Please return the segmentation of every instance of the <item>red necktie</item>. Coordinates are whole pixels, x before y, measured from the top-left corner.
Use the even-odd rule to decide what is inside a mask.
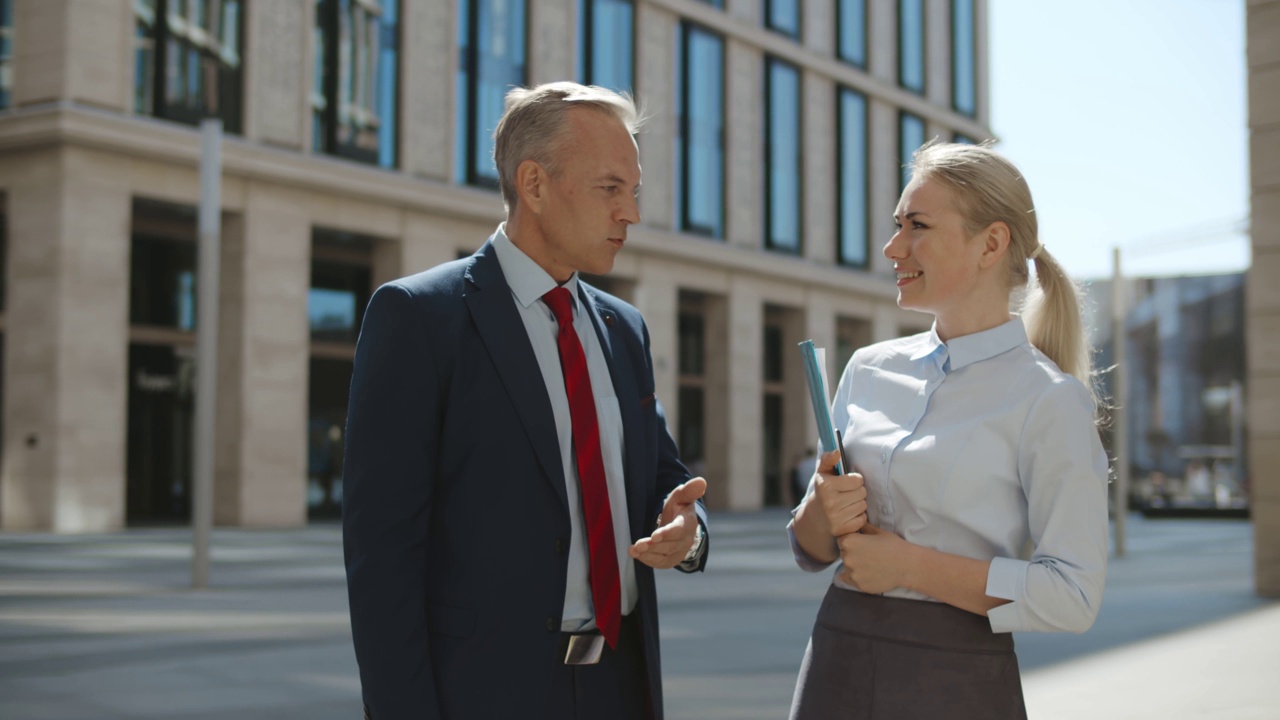
[[[597,625],[610,647],[616,647],[621,619],[621,590],[612,516],[601,449],[599,425],[585,354],[573,324],[572,298],[568,290],[559,286],[542,297],[554,313],[559,327],[557,342],[571,415],[573,441],[589,549],[589,574]]]

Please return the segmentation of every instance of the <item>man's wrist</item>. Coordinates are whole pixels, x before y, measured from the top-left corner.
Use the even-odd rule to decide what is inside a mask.
[[[695,527],[695,532],[694,541],[690,549],[682,560],[682,564],[691,562],[697,558],[701,551],[704,541],[705,536],[700,522],[696,522]]]

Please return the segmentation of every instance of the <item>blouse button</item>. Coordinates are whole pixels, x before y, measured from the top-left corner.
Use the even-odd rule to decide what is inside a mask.
[[[883,463],[887,462],[887,458],[888,456],[886,452],[882,452],[880,458],[882,463]]]

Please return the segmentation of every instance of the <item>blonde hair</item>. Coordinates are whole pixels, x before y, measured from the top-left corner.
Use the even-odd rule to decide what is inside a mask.
[[[1084,333],[1079,290],[1058,261],[1050,255],[1038,239],[1038,224],[1029,186],[1014,164],[987,145],[941,143],[935,139],[916,150],[912,160],[913,178],[937,180],[950,189],[969,233],[974,234],[996,222],[1004,222],[1009,229],[1008,266],[1008,287],[1011,294],[1020,290],[1020,309],[1031,344],[1056,363],[1062,371],[1079,379],[1097,400],[1091,369],[1089,345]],[[1031,283],[1028,268],[1029,259],[1035,266],[1035,282]]]
[[[495,129],[494,158],[504,204],[509,212],[514,209],[518,201],[516,174],[519,165],[526,160],[533,160],[553,175],[559,171],[559,158],[563,147],[566,114],[573,108],[589,108],[616,117],[632,135],[639,131],[643,119],[632,97],[626,93],[620,93],[598,86],[586,86],[572,82],[553,82],[530,88],[517,87],[506,93],[504,112]]]

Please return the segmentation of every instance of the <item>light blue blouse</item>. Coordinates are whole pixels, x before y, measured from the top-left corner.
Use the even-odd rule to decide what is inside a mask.
[[[1015,316],[1007,324],[942,343],[935,330],[862,348],[853,355],[838,386],[832,408],[834,427],[841,428],[850,465],[864,476],[868,494],[868,521],[915,544],[962,556],[991,561],[985,593],[1010,602],[988,612],[992,631],[1086,631],[1096,618],[1103,591],[1108,550],[1107,484],[1109,466],[1094,423],[1092,401],[1086,388],[1030,344],[1021,319]],[[805,553],[790,532],[797,564],[813,573],[828,566]],[[886,596],[928,600],[933,599],[898,587]],[[834,581],[839,587],[855,590],[840,579],[841,565]]]

